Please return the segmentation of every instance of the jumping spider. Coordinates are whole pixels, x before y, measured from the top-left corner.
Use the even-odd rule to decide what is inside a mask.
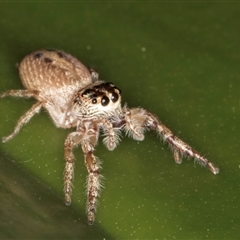
[[[213,165],[210,161],[201,155],[184,142],[178,138],[153,114],[142,108],[129,108],[126,106],[121,107],[121,90],[111,83],[99,80],[97,72],[92,69],[88,70],[82,63],[72,56],[62,51],[56,50],[40,50],[27,55],[22,61],[19,66],[20,77],[25,90],[10,90],[1,94],[1,98],[8,96],[27,98],[34,97],[37,101],[19,120],[13,132],[8,136],[3,138],[2,141],[6,142],[13,138],[28,121],[44,107],[50,115],[56,127],[65,128],[71,128],[75,126],[76,130],[68,135],[64,144],[64,157],[66,162],[64,174],[64,185],[65,201],[66,205],[71,205],[71,200],[73,179],[74,173],[74,161],[73,148],[80,144],[84,155],[85,164],[88,171],[87,184],[87,209],[88,223],[93,225],[96,208],[96,204],[101,186],[100,164],[97,158],[93,153],[99,137],[100,131],[104,137],[103,142],[109,150],[113,150],[118,144],[122,131],[135,140],[140,141],[144,139],[144,131],[149,130],[155,131],[170,145],[176,163],[181,163],[183,156],[192,157],[198,161],[201,165],[206,166],[215,174],[219,173],[219,169]]]

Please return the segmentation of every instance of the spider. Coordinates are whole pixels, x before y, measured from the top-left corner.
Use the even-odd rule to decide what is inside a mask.
[[[74,160],[73,149],[80,144],[84,155],[85,164],[88,172],[86,188],[87,201],[86,208],[89,225],[93,224],[95,219],[96,205],[99,195],[101,186],[100,163],[94,152],[100,133],[103,135],[103,142],[109,150],[114,150],[119,142],[122,131],[135,140],[140,141],[144,140],[144,131],[149,130],[155,131],[170,145],[176,163],[181,164],[183,156],[191,157],[198,161],[201,165],[208,167],[213,174],[219,173],[219,169],[212,163],[187,144],[177,137],[153,114],[142,108],[128,108],[126,105],[121,107],[121,90],[111,83],[103,81],[98,79],[98,73],[93,69],[87,69],[82,63],[72,56],[60,50],[39,50],[29,54],[23,59],[19,65],[19,72],[22,83],[25,89],[19,90],[10,90],[0,94],[1,99],[8,96],[27,98],[34,97],[37,101],[18,121],[12,133],[1,140],[6,143],[17,134],[24,124],[28,123],[33,116],[40,112],[41,108],[46,108],[57,128],[76,128],[67,137],[64,144],[64,157],[66,162],[64,173],[64,184],[65,204],[70,206],[71,202],[72,189],[74,173]]]

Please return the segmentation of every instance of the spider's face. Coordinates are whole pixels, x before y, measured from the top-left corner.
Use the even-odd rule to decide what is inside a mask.
[[[84,117],[90,118],[98,116],[100,117],[103,116],[111,116],[116,110],[121,109],[121,90],[119,89],[111,83],[107,82],[99,81],[93,84],[92,84],[81,90],[75,95],[74,99],[74,103],[75,113]],[[78,113],[75,112],[77,111]]]

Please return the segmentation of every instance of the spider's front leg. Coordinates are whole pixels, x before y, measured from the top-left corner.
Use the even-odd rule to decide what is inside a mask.
[[[70,205],[71,203],[72,187],[74,175],[74,163],[75,159],[73,153],[73,148],[78,145],[81,141],[83,137],[83,133],[81,132],[71,132],[67,137],[64,144],[64,156],[66,163],[65,162],[64,179],[64,187],[65,199],[65,203],[66,205]]]
[[[90,141],[88,141],[84,140],[81,144],[82,145],[82,149],[84,153],[85,160],[85,164],[87,168],[88,172],[87,183],[87,207],[86,207],[88,218],[88,224],[91,225],[94,223],[95,217],[96,207],[97,203],[97,199],[100,193],[101,184],[100,179],[101,181],[100,168],[100,164],[97,158],[93,155],[94,148]]]
[[[130,109],[125,107],[123,110],[125,117],[125,121],[124,128],[127,133],[136,140],[144,140],[144,131],[148,129],[156,131],[170,146],[172,149],[174,157],[176,163],[181,163],[182,161],[181,159],[182,155],[192,157],[198,161],[202,166],[207,166],[212,173],[217,174],[219,173],[219,169],[213,165],[210,161],[201,155],[191,147],[173,134],[170,129],[169,129],[163,124],[161,122],[155,115],[141,108],[136,108]]]
[[[85,162],[86,167],[88,171],[87,184],[87,206],[88,222],[91,226],[94,221],[94,215],[96,211],[97,198],[99,195],[101,185],[100,180],[101,176],[99,173],[100,165],[93,153],[94,149],[98,139],[98,132],[99,130],[96,123],[91,124],[87,124],[80,127],[77,132],[70,133],[65,141],[65,158],[66,162],[64,174],[64,182],[65,202],[67,206],[71,204],[72,185],[74,174],[74,161],[75,159],[73,153],[73,148],[80,143],[84,154]]]
[[[119,142],[120,140],[120,133],[121,135],[120,129],[122,128],[118,127],[114,127],[112,122],[108,119],[104,118],[106,119],[101,119],[101,124],[103,132],[103,136],[105,136],[105,139],[104,137],[103,142],[108,149],[110,150],[114,150]]]

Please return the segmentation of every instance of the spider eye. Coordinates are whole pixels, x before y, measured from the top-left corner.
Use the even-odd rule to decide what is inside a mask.
[[[101,101],[102,106],[107,106],[109,102],[109,98],[105,96],[104,95]]]
[[[95,98],[93,98],[92,101],[93,104],[96,104],[97,103],[97,99]]]
[[[119,98],[119,95],[118,94],[114,92],[115,93],[112,93],[111,99],[113,103],[117,102]]]

